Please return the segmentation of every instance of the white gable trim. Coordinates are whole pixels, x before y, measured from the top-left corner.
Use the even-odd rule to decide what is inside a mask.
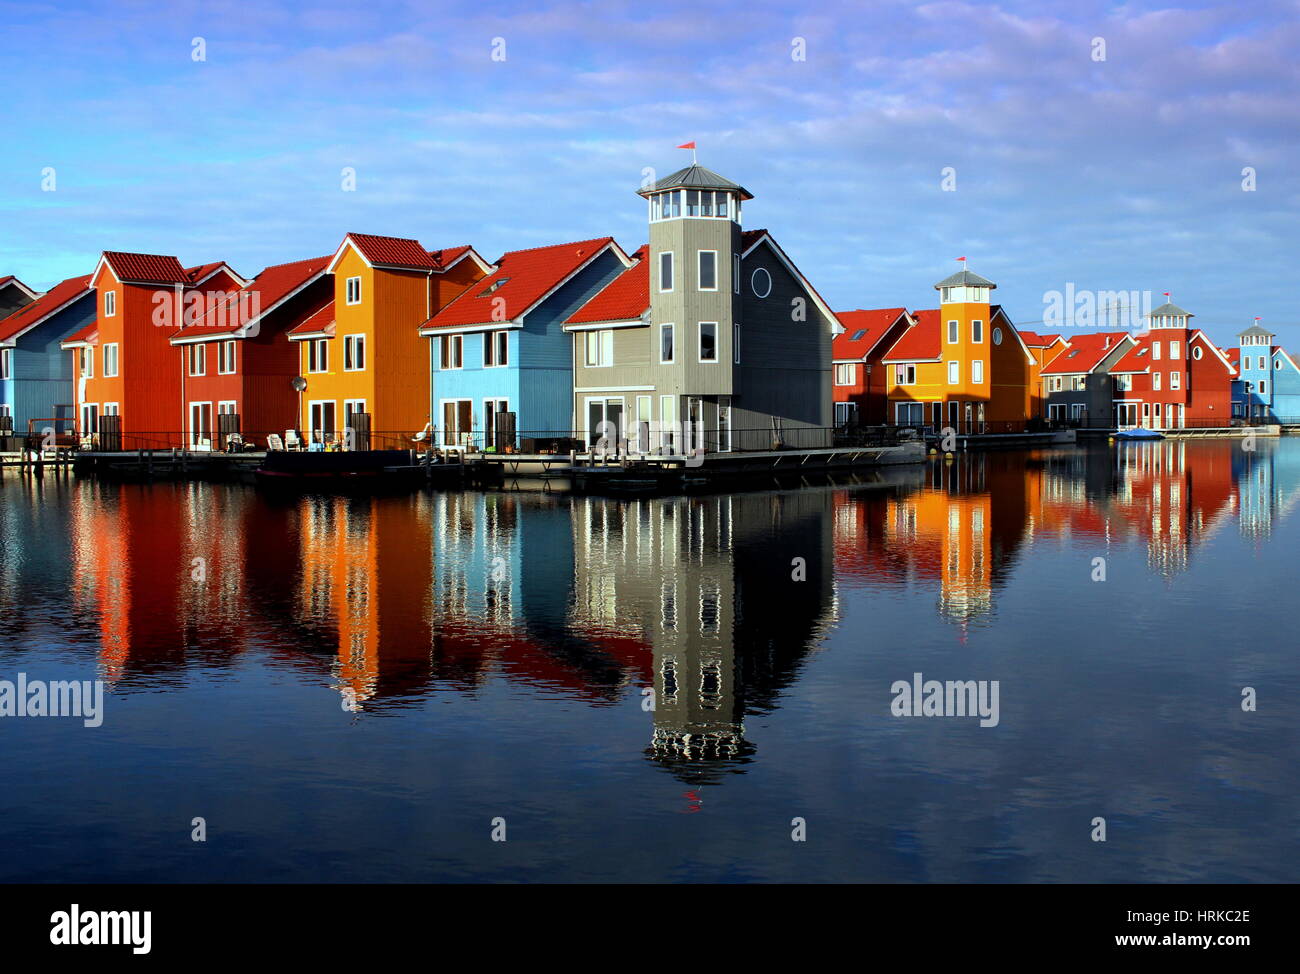
[[[836,329],[842,327],[837,317],[812,286],[775,241],[768,232],[763,232],[753,244],[741,254],[742,261],[746,258],[762,243],[766,243],[786,269],[801,285],[810,296],[816,306],[829,321],[832,335],[837,334]]]

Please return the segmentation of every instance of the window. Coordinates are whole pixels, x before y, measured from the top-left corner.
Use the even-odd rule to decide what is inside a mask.
[[[103,373],[104,377],[116,377],[118,374],[118,351],[119,347],[117,343],[108,343],[103,346]]]
[[[948,384],[953,385],[959,384],[960,380],[960,363],[956,361],[950,361],[948,364]]]
[[[608,329],[585,332],[586,344],[585,364],[589,367],[605,367],[613,365],[613,329]]]
[[[1181,387],[1181,373],[1177,372],[1169,372],[1169,388],[1172,390],[1179,390]]]
[[[192,344],[187,346],[188,362],[188,375],[193,376],[204,376],[206,372],[206,347],[201,344]]]
[[[700,250],[698,254],[698,288],[703,291],[717,291],[717,251]]]
[[[315,373],[323,373],[328,371],[328,339],[316,339],[308,342],[308,372]]]
[[[1281,370],[1283,366],[1282,358],[1277,358],[1274,363],[1275,370]]]
[[[1259,367],[1261,370],[1266,369],[1266,358],[1262,356],[1259,359]]]
[[[957,343],[959,339],[959,320],[948,320],[947,327],[947,340],[949,344]]]
[[[1170,341],[1169,346],[1169,358],[1172,360],[1178,360],[1180,357],[1180,341]]]
[[[846,386],[853,385],[855,381],[856,364],[851,363],[835,364],[835,384],[839,386]]]
[[[751,276],[751,288],[756,297],[765,298],[770,294],[772,286],[772,281],[770,273],[764,268],[759,267],[755,270]]]
[[[911,364],[905,365],[901,364],[895,366],[895,383],[898,385],[909,385],[915,383],[916,371],[916,366]]]
[[[344,358],[344,371],[365,371],[365,335],[357,334],[344,336],[343,342]]]
[[[236,370],[236,340],[227,340],[219,343],[217,347],[218,356],[217,369],[218,374],[233,374]]]
[[[484,367],[500,367],[508,365],[508,333],[505,329],[484,334]]]
[[[482,297],[490,296],[512,279],[508,277],[500,277],[493,281],[482,291],[477,296]]]
[[[445,370],[463,368],[463,335],[442,336],[441,343],[441,352],[440,367]]]
[[[953,299],[953,287],[945,287],[941,289],[941,303],[951,303]]]
[[[973,360],[971,363],[971,380],[973,384],[982,384],[984,380],[983,369],[984,364],[982,360]]]
[[[1001,327],[994,327],[992,331],[992,339],[994,345],[1000,345],[1002,342],[1003,335]]]
[[[1115,377],[1115,387],[1117,391],[1124,392],[1131,390],[1132,386],[1132,379],[1131,375],[1125,374],[1120,374]]]
[[[12,378],[13,364],[13,348],[0,349],[0,380],[6,380]]]
[[[1161,346],[1160,342],[1152,342],[1151,346],[1152,352],[1152,360],[1160,360],[1162,356]]]
[[[971,323],[972,339],[972,343],[983,343],[983,320],[973,319]]]
[[[357,276],[346,278],[346,305],[356,305],[361,303],[361,278]]]
[[[1151,373],[1152,389],[1157,391],[1162,388],[1162,374],[1158,372]]]
[[[660,364],[670,364],[674,362],[675,346],[675,325],[671,323],[665,323],[660,325]]]
[[[733,293],[739,294],[740,292],[741,259],[739,254],[733,254]]]
[[[217,415],[233,415],[237,414],[238,410],[236,401],[222,401],[218,403],[217,410]]]
[[[106,317],[113,317],[116,313],[116,292],[111,290],[104,293],[104,313]]]
[[[81,349],[81,374],[86,378],[94,377],[94,353],[93,348],[87,347]]]
[[[717,331],[718,327],[716,322],[699,322],[699,362],[718,362],[718,338]]]
[[[674,287],[673,275],[674,267],[674,254],[671,252],[664,252],[660,254],[660,281],[659,286],[660,292],[671,292]]]
[[[740,364],[740,323],[733,323],[733,364]]]
[[[1266,395],[1268,391],[1267,386],[1268,385],[1267,380],[1261,380],[1259,383],[1259,390],[1258,390],[1261,395]]]

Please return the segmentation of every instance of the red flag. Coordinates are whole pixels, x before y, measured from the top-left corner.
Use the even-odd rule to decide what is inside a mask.
[[[964,256],[956,258],[957,261],[961,261],[963,262],[967,260],[968,259]]]
[[[1163,296],[1168,297],[1170,296],[1170,292],[1162,292],[1163,294]]]
[[[691,141],[677,146],[677,148],[684,149],[696,149],[696,141]]]

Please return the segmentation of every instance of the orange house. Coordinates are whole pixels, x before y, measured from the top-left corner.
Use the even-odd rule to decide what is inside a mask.
[[[489,265],[469,246],[428,252],[417,240],[348,233],[325,271],[333,276],[333,303],[288,333],[289,339],[299,343],[300,374],[306,382],[300,398],[300,425],[309,441],[330,444],[340,441],[354,449],[409,447],[413,435],[427,426],[431,418],[430,349],[418,332],[421,324],[489,271]],[[351,443],[343,433],[352,429]]]
[[[1033,359],[1029,374],[1029,386],[1027,390],[1027,414],[1029,418],[1043,418],[1045,414],[1045,401],[1041,379],[1042,369],[1069,345],[1068,341],[1058,334],[1043,335],[1027,330],[1020,330],[1021,337]]]
[[[884,356],[889,407],[888,422],[900,425],[951,427],[962,433],[1021,431],[1030,417],[1031,372],[1036,360],[1001,307],[988,302],[994,283],[964,269],[935,285],[941,296],[941,308],[916,312],[912,323]]]
[[[97,448],[117,450],[160,449],[183,446],[186,421],[182,392],[182,364],[168,338],[181,324],[202,318],[211,303],[221,302],[248,282],[221,261],[184,269],[175,257],[104,251],[89,284],[96,292],[96,321],[60,344],[75,354],[74,388],[79,434]]]

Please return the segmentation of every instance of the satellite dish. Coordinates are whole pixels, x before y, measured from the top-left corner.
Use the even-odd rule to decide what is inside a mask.
[[[302,376],[296,376],[291,380],[291,384],[294,390],[301,393],[307,389],[307,381]]]

